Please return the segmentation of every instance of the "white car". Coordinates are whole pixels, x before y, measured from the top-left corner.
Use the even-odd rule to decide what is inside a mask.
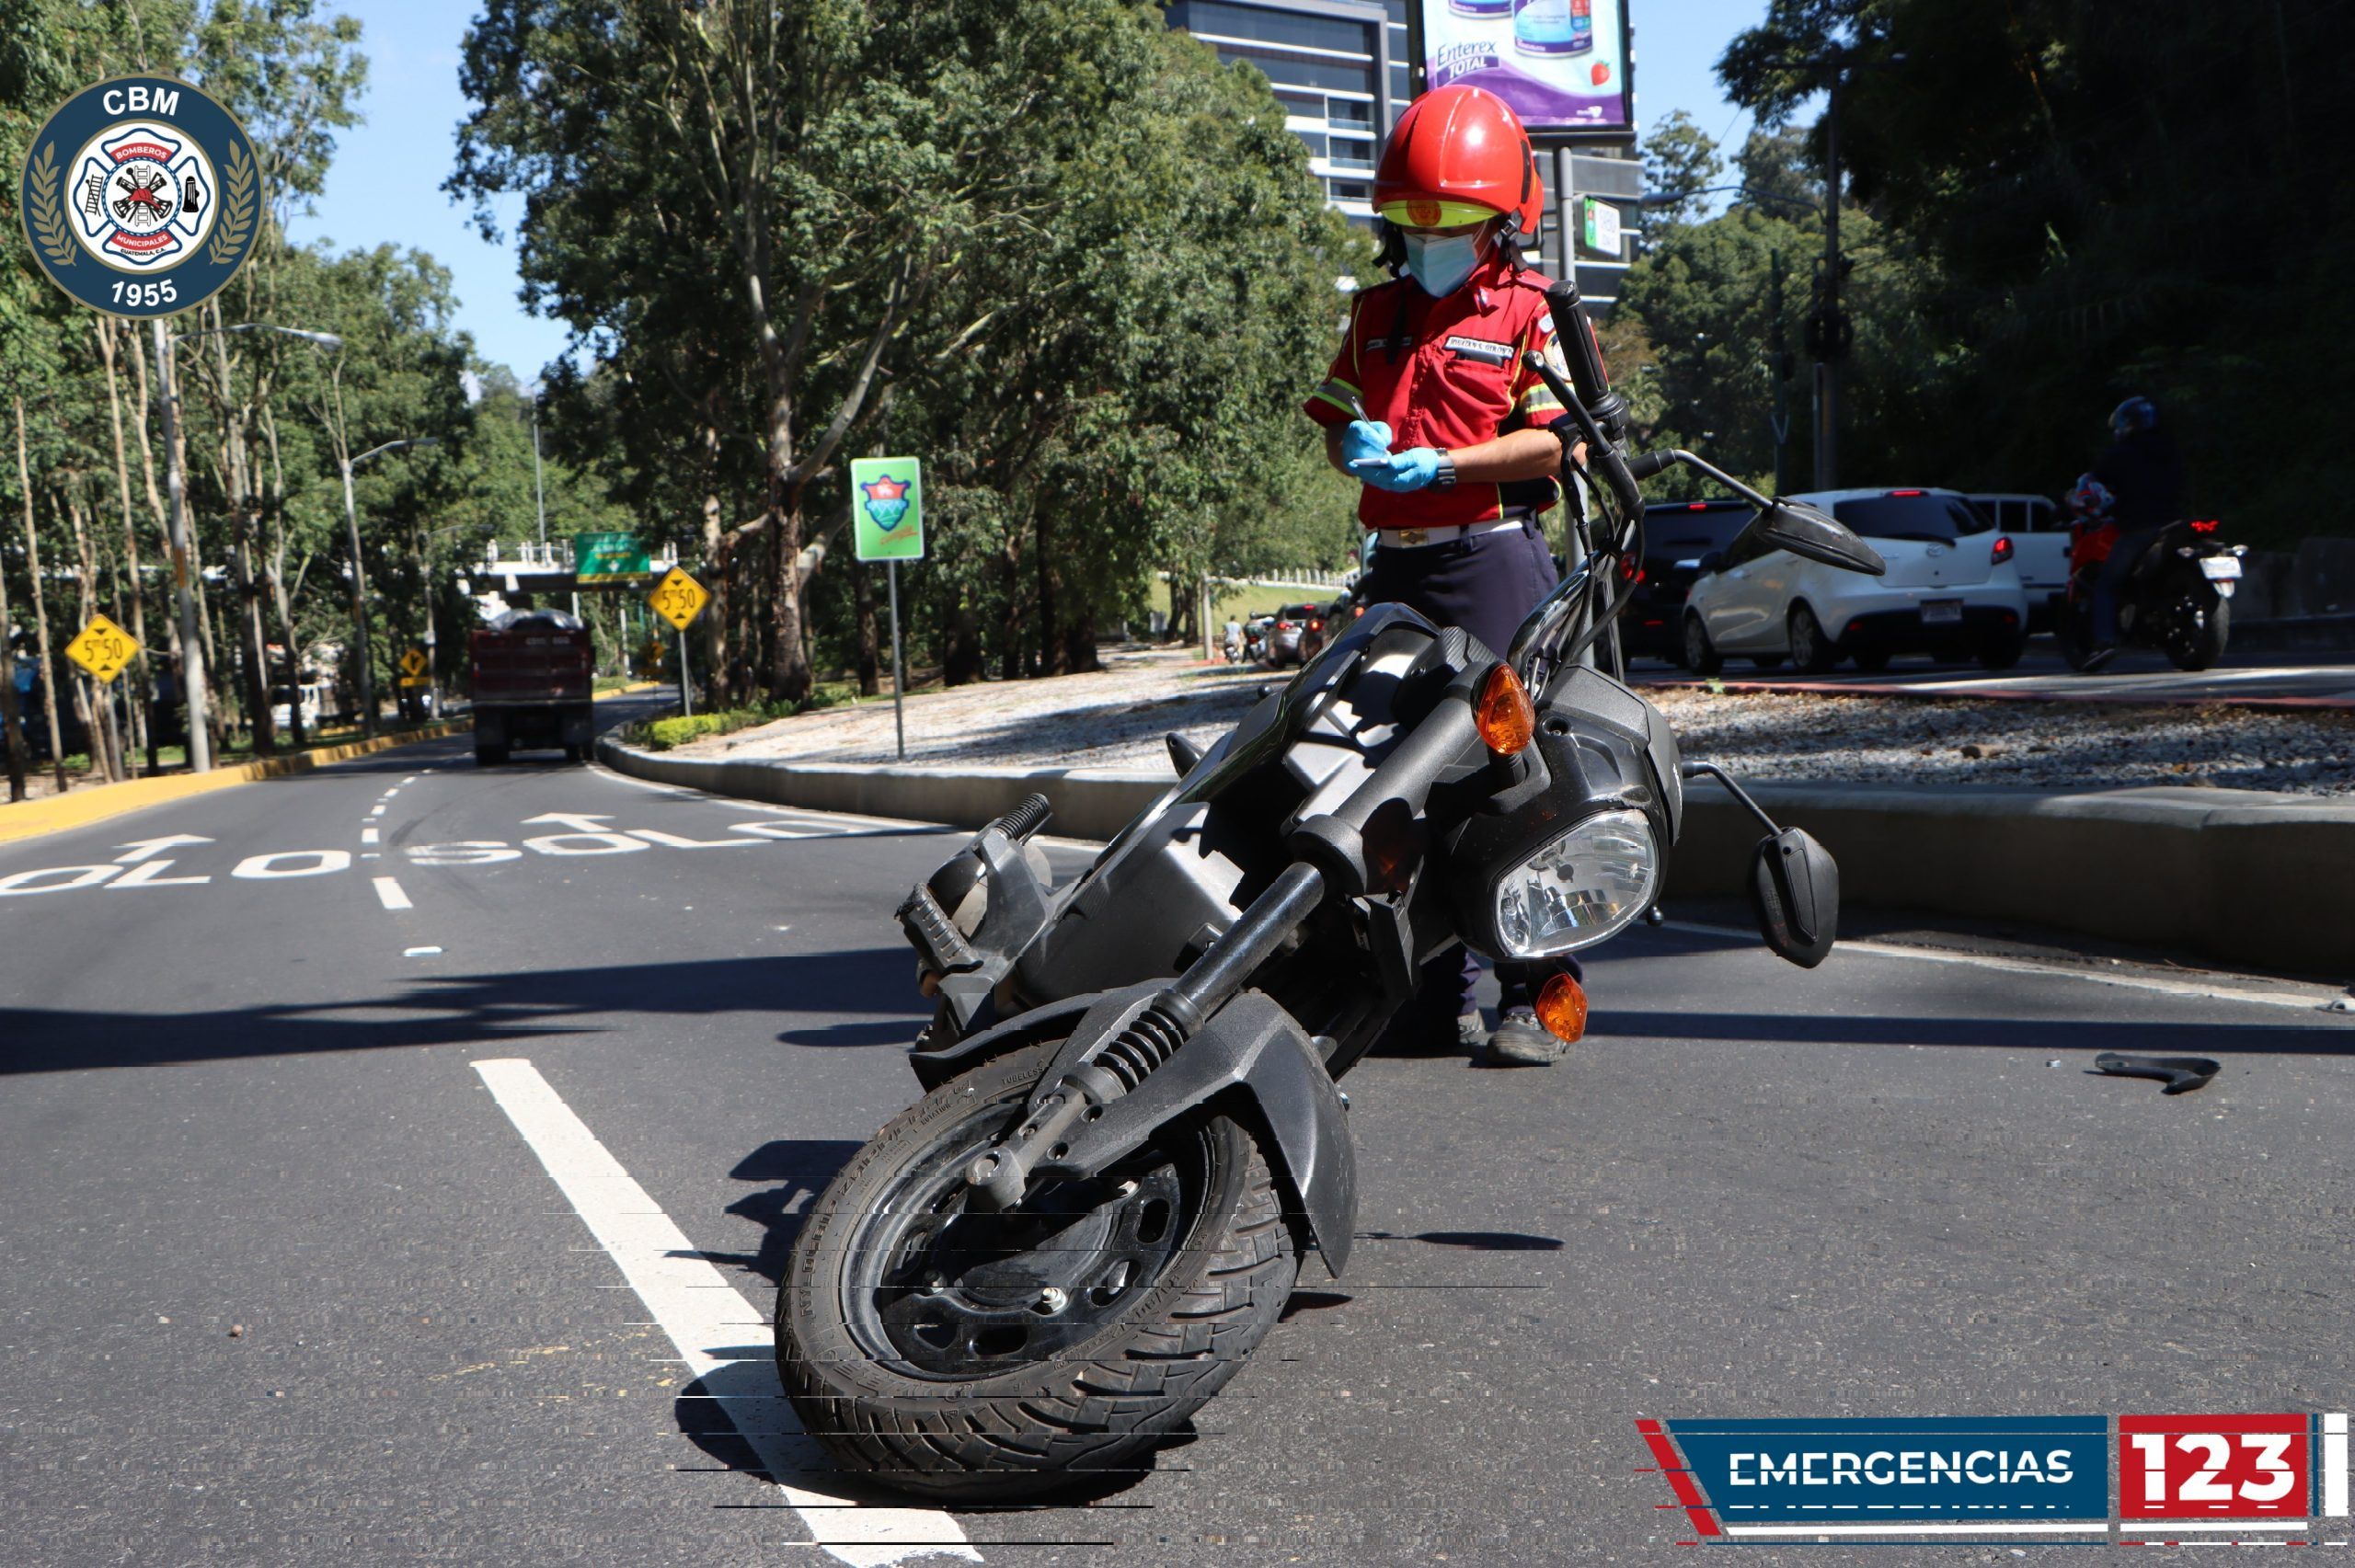
[[[2018,493],[1974,494],[1970,498],[2016,545],[2015,564],[2028,599],[2030,631],[2051,630],[2067,589],[2071,540],[2069,521],[2049,497]]]
[[[1683,619],[1684,664],[1698,674],[1715,673],[1727,657],[1744,657],[1768,666],[1786,658],[1807,674],[1827,672],[1845,655],[1867,671],[1881,670],[1896,653],[1919,651],[1947,657],[1969,655],[1990,670],[2008,668],[2019,659],[2028,634],[2028,601],[2014,558],[2016,546],[1960,493],[1947,488],[1821,491],[1790,498],[1828,513],[1867,540],[1889,564],[1881,578],[1849,572],[1763,546],[1747,532],[1727,552],[1702,556]]]

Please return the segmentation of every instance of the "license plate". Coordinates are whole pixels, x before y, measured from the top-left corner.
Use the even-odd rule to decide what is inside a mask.
[[[1959,624],[1963,618],[1963,604],[1958,600],[1924,601],[1922,607],[1922,619],[1925,624]]]
[[[2239,579],[2242,575],[2242,564],[2238,558],[2230,556],[2213,556],[2200,558],[2200,566],[2204,577],[2212,581],[2226,581]]]

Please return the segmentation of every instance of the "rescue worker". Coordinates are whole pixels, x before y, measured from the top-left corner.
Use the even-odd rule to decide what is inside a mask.
[[[1522,357],[1530,349],[1562,366],[1544,294],[1548,280],[1522,268],[1517,239],[1535,233],[1544,194],[1528,136],[1511,109],[1491,92],[1459,84],[1417,98],[1396,122],[1378,166],[1373,197],[1382,258],[1394,279],[1355,295],[1344,341],[1305,411],[1325,429],[1327,461],[1363,486],[1357,516],[1380,540],[1360,589],[1363,602],[1405,604],[1442,626],[1461,626],[1501,655],[1519,624],[1558,580],[1541,515],[1560,499],[1561,441],[1550,429],[1566,413]],[[1465,1048],[1491,1066],[1547,1065],[1559,1059],[1560,1045],[1534,1017],[1533,990],[1553,967],[1499,964],[1499,1024],[1485,1043],[1473,992],[1478,963],[1465,951],[1426,966],[1418,995],[1393,1024],[1387,1042]]]
[[[2108,418],[2113,441],[2089,473],[2114,498],[2111,518],[2120,532],[2099,569],[2093,594],[2093,647],[2083,668],[2089,671],[2101,668],[2116,656],[2120,637],[2119,605],[2127,579],[2163,528],[2186,515],[2187,486],[2184,465],[2170,436],[2159,427],[2158,409],[2149,398],[2136,395],[2122,402]]]

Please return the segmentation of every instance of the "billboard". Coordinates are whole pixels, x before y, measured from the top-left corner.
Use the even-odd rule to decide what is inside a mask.
[[[1626,0],[1420,0],[1419,15],[1424,91],[1464,82],[1495,92],[1511,107],[1533,134],[1576,133],[1625,136],[1633,132]]]

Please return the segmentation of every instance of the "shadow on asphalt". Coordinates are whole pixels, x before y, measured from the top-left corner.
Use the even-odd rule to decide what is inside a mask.
[[[852,1027],[890,1031],[900,1043],[912,1042],[930,1015],[908,1008],[907,957],[903,947],[832,953],[424,979],[394,994],[311,1004],[258,1005],[205,1012],[118,1012],[0,1007],[0,1074],[72,1070],[321,1052],[526,1041],[554,1036],[605,1032],[622,1025],[606,1020],[787,1012],[884,1015],[891,1021]]]

